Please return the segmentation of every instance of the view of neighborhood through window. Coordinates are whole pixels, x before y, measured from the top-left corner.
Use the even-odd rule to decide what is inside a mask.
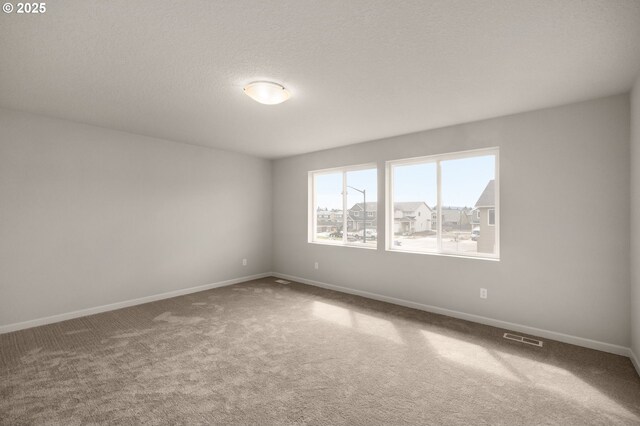
[[[497,202],[497,148],[387,162],[389,185],[387,223],[387,249],[397,251],[453,254],[495,258],[499,255],[498,238],[499,214]],[[376,248],[379,233],[384,225],[378,218],[379,207],[377,200],[377,170],[375,165],[370,165],[314,172],[310,172],[312,220],[310,227],[310,242]]]
[[[437,242],[436,231],[434,227],[433,209],[437,201],[437,166],[435,162],[401,165],[393,167],[393,249],[398,249],[412,251],[425,251],[432,252],[437,250]]]
[[[337,171],[321,172],[313,173],[313,205],[314,213],[312,242],[350,245],[376,248],[377,241],[377,170],[374,164],[365,168],[348,168]]]
[[[449,154],[418,159],[388,162],[391,181],[390,207],[389,218],[393,217],[392,228],[389,232],[388,249],[401,251],[445,253],[487,257],[497,257],[496,194],[496,161],[497,149],[471,153]]]

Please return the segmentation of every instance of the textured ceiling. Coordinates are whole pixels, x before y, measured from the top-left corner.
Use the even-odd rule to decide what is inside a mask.
[[[0,107],[22,110],[136,133],[274,158],[464,122],[568,103],[627,91],[640,70],[640,0],[566,0],[562,1],[498,0],[376,1],[370,0],[208,1],[49,0],[45,15],[0,14]],[[292,100],[277,106],[261,106],[242,93],[243,84],[260,78],[283,83],[292,93]]]

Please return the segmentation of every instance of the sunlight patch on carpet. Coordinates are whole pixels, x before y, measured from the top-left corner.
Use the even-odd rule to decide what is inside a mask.
[[[317,301],[313,301],[313,315],[323,320],[342,326],[351,328],[359,332],[389,340],[395,343],[402,344],[403,342],[394,326],[390,321],[337,306]]]

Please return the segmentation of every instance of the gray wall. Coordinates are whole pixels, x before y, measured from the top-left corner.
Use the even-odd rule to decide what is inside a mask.
[[[631,96],[631,214],[631,226],[632,230],[631,235],[631,348],[636,357],[640,357],[640,77],[638,77],[634,86]]]
[[[629,274],[629,126],[629,95],[620,95],[591,101],[413,134],[278,160],[273,164],[274,217],[274,271],[299,277],[354,289],[628,347],[630,331]],[[379,170],[379,201],[384,202],[383,164],[385,160],[465,150],[493,146],[500,146],[501,178],[501,262],[441,256],[385,252],[382,237],[377,250],[307,244],[307,172],[311,170],[377,161]],[[479,287],[489,288],[489,299],[479,299]],[[380,211],[378,226],[381,230],[385,219]],[[314,270],[314,261],[320,262],[320,270]]]
[[[200,147],[160,140],[74,123],[4,110],[0,110],[0,326],[24,321],[269,271],[271,266],[271,163],[266,160]],[[241,266],[241,258],[249,258],[248,267]]]

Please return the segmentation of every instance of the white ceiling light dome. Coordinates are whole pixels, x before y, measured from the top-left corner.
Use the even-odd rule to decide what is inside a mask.
[[[274,105],[282,103],[290,98],[290,93],[286,88],[279,84],[267,81],[256,81],[248,84],[243,88],[245,94],[246,94],[257,102],[268,105]]]

